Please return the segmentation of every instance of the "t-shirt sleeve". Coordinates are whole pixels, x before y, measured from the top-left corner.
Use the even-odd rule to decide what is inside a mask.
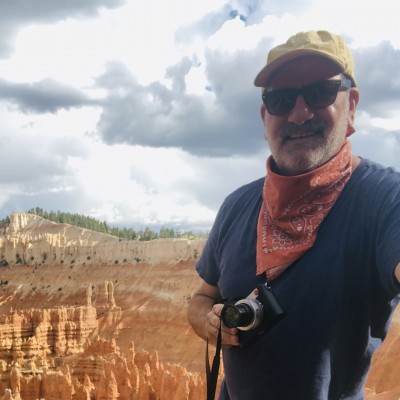
[[[218,266],[218,256],[217,245],[219,238],[220,227],[222,222],[223,217],[224,203],[219,210],[201,255],[195,267],[200,277],[207,283],[214,286],[218,286],[218,282],[220,277],[220,274]]]
[[[400,179],[398,174],[394,174],[397,178],[384,192],[382,197],[383,201],[377,212],[381,217],[376,227],[376,262],[378,266],[379,275],[383,286],[388,292],[391,297],[393,297],[400,293],[400,285],[395,276],[395,268],[400,262]]]

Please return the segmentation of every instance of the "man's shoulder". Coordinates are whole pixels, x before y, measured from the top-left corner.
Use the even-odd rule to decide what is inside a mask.
[[[242,213],[252,213],[261,206],[262,200],[262,194],[263,186],[265,178],[260,178],[256,180],[241,186],[229,194],[224,200],[220,208],[219,213],[220,217],[227,216],[238,213],[240,211]]]
[[[234,203],[241,200],[248,200],[249,198],[262,196],[262,191],[265,178],[263,177],[241,186],[228,195],[223,203]]]
[[[400,204],[400,173],[395,168],[386,166],[367,159],[362,159],[360,165],[353,173],[348,185],[345,188],[344,197],[349,200],[348,196],[352,197],[359,200],[363,206],[371,210],[374,209],[380,213],[389,205]]]
[[[377,182],[385,183],[392,182],[395,184],[400,181],[400,172],[393,167],[389,166],[384,166],[381,164],[370,160],[366,158],[362,158],[359,166],[356,170],[354,174],[355,178],[362,180],[371,180]]]

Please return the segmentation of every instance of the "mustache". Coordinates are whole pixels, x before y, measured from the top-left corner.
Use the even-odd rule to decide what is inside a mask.
[[[325,130],[327,126],[323,121],[319,120],[313,120],[315,119],[304,122],[301,126],[291,122],[287,122],[282,128],[280,132],[280,137],[283,139],[289,138],[294,135],[297,134],[306,132],[321,131]]]

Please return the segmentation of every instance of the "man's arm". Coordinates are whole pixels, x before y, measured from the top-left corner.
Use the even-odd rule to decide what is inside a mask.
[[[400,283],[400,263],[399,263],[396,268],[395,271],[395,275],[399,283]]]
[[[193,328],[197,335],[204,339],[208,338],[211,344],[216,344],[218,332],[220,324],[220,315],[223,305],[221,302],[221,295],[218,288],[203,281],[200,286],[193,296],[189,304],[188,313],[188,321]],[[233,346],[238,345],[237,330],[228,328],[223,325],[222,328],[222,344]]]

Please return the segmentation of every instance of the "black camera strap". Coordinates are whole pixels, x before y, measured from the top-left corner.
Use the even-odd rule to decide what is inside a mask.
[[[215,400],[216,389],[218,380],[220,363],[220,356],[222,344],[222,331],[222,319],[220,319],[215,353],[211,369],[210,367],[208,346],[209,342],[207,337],[206,344],[206,369],[207,391],[207,400]],[[264,284],[266,288],[271,289],[271,287],[265,275],[264,274],[265,280]]]
[[[209,358],[208,343],[208,337],[206,343],[206,368],[207,390],[207,400],[215,400],[215,395],[218,378],[219,372],[220,361],[221,345],[222,342],[221,337],[221,333],[222,323],[220,319],[220,324],[219,326],[215,353],[211,369],[210,368]]]

